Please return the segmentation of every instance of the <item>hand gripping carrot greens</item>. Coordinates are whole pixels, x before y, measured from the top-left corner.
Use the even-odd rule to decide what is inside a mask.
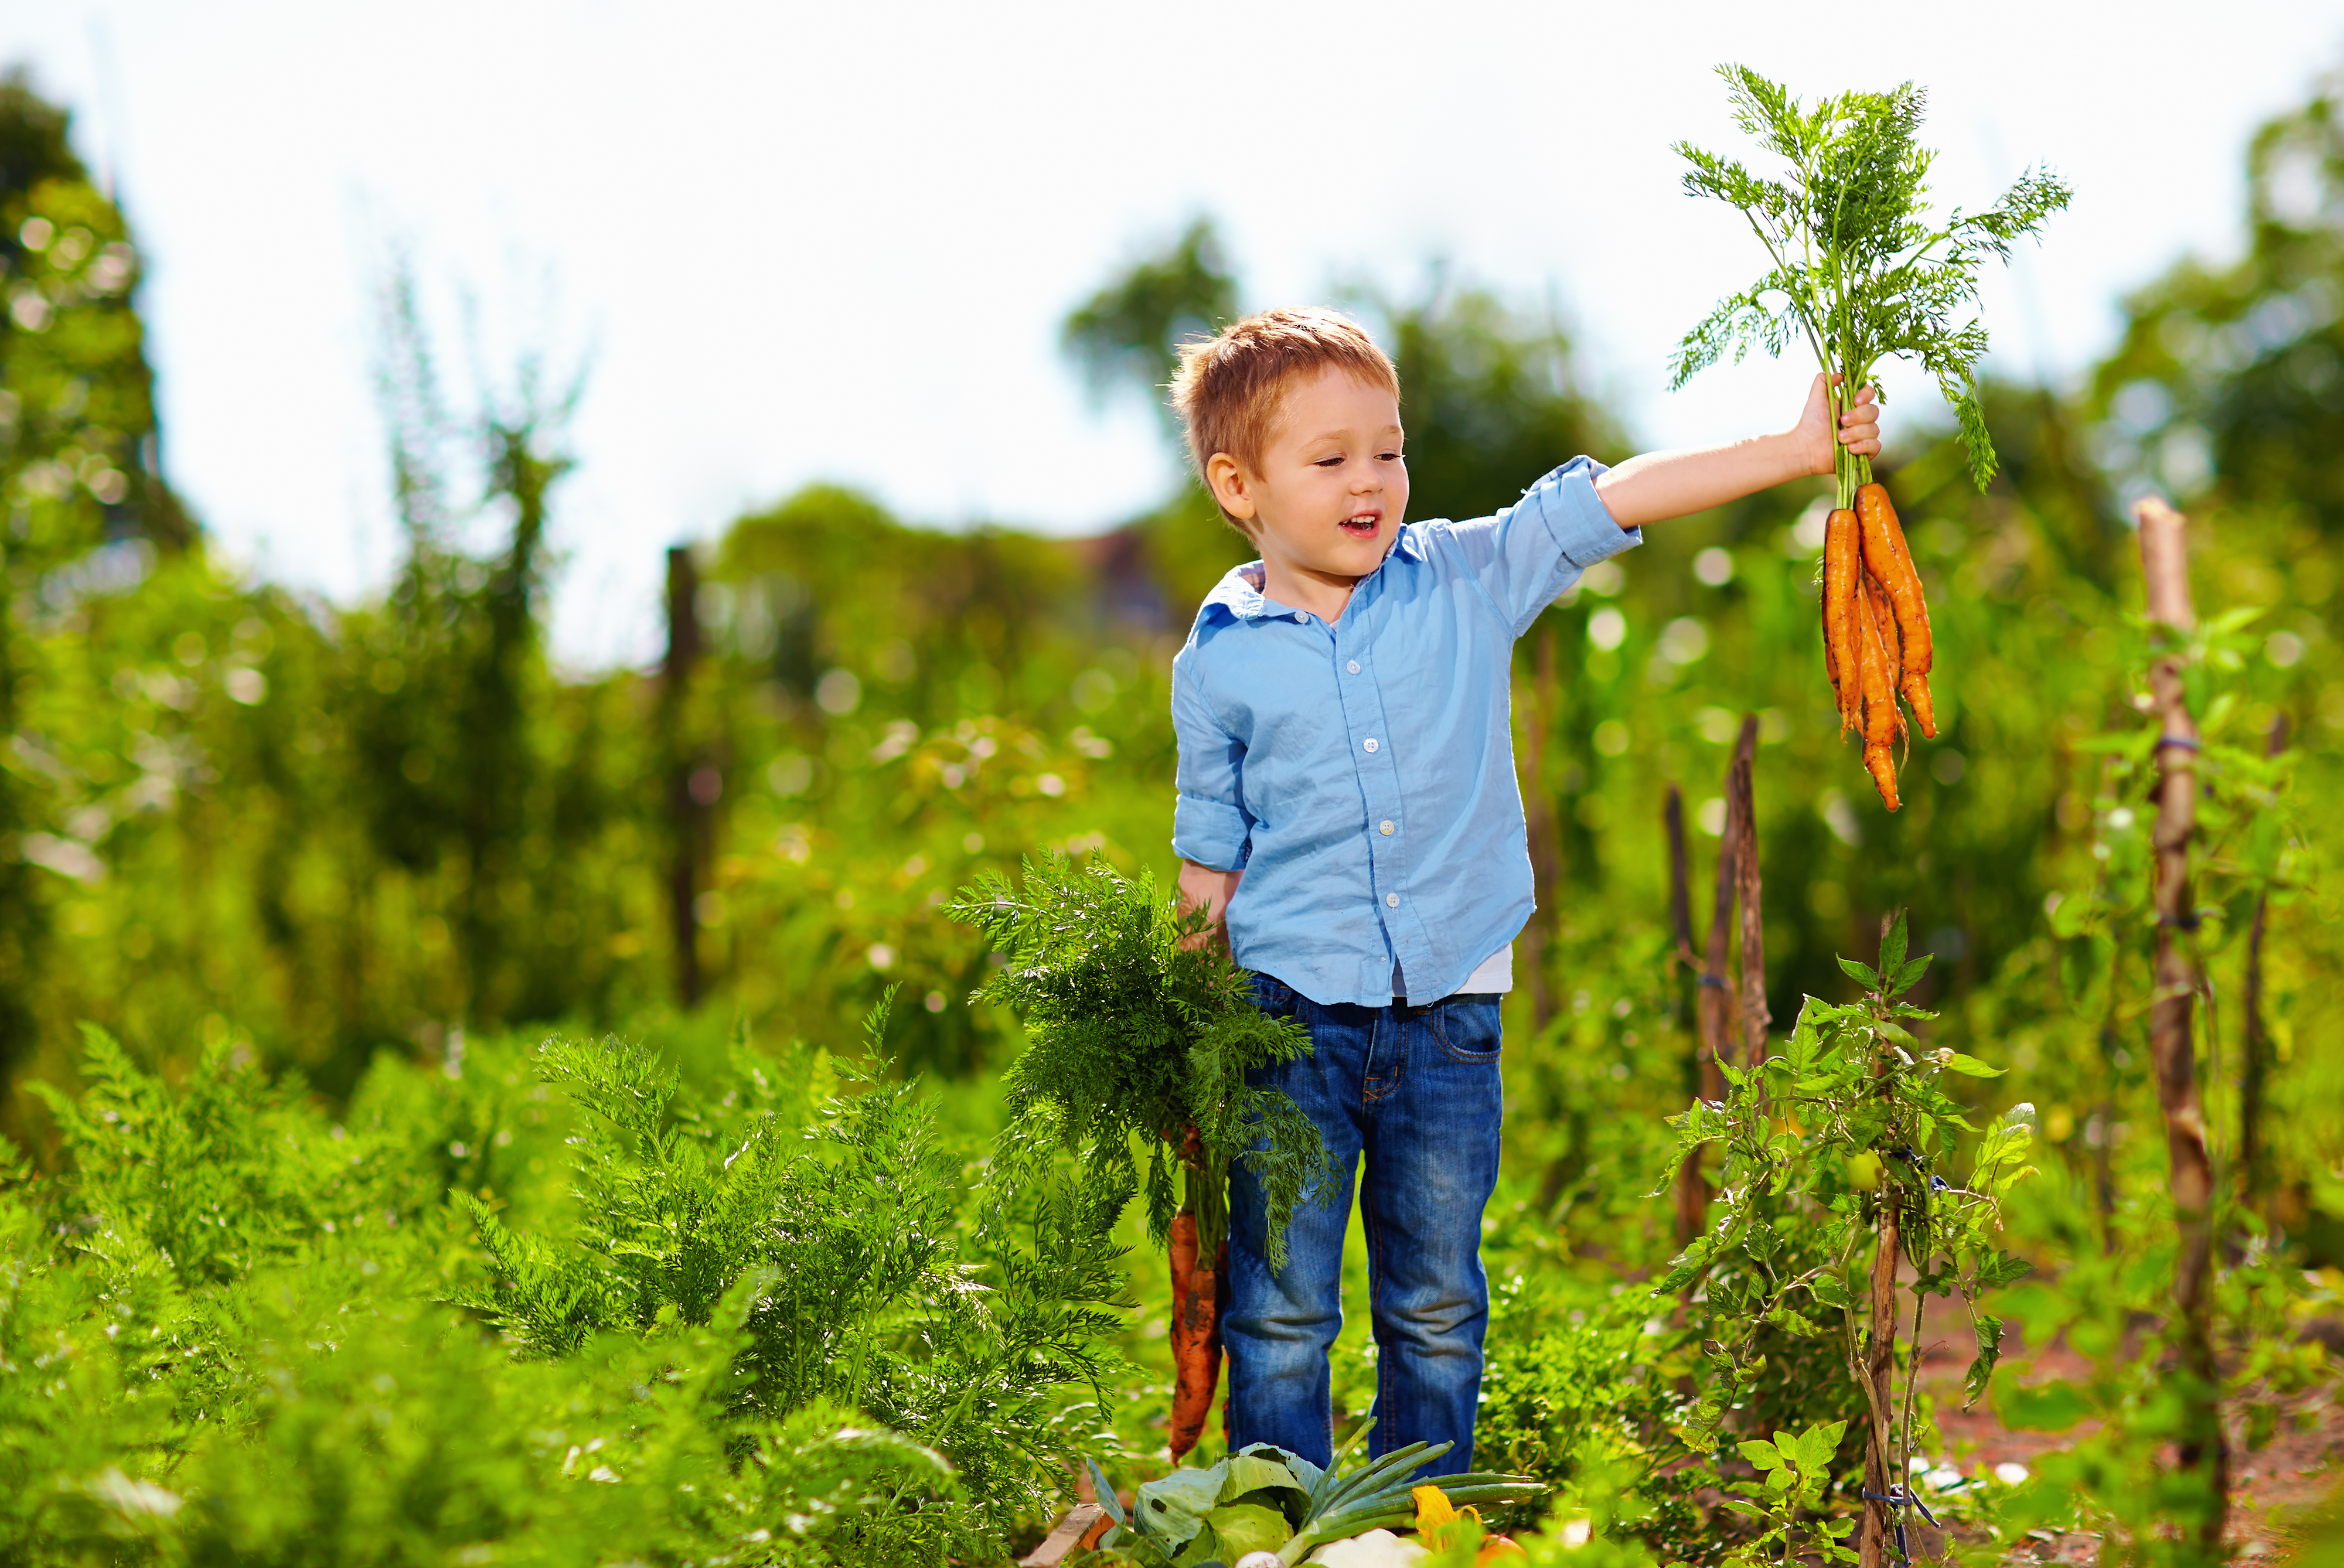
[[[1688,193],[1723,200],[1742,212],[1773,263],[1757,283],[1724,300],[1682,340],[1672,359],[1672,389],[1730,354],[1738,362],[1755,345],[1778,357],[1795,339],[1806,342],[1826,374],[1834,424],[1889,357],[1916,360],[1955,408],[1974,481],[1984,490],[1996,460],[1978,403],[1974,372],[1988,339],[1976,310],[1978,277],[1989,258],[2007,261],[2012,244],[2069,203],[2069,187],[2046,170],[2031,169],[1985,211],[1932,217],[1926,179],[1935,154],[1915,143],[1926,94],[1908,83],[1888,93],[1850,91],[1805,106],[1781,86],[1740,66],[1721,66],[1740,127],[1788,166],[1773,179],[1684,143],[1674,149],[1693,167],[1683,177]],[[1887,737],[1904,734],[1903,698],[1925,738],[1938,733],[1929,683],[1935,648],[1923,587],[1885,489],[1874,480],[1869,460],[1835,446],[1837,507],[1826,526],[1821,609],[1828,673],[1836,690],[1843,729],[1863,732],[1866,763],[1890,810],[1898,804]]]

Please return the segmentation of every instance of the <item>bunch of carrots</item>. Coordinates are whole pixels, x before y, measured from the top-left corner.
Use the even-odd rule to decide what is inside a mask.
[[[1935,657],[1925,592],[1885,487],[1875,481],[1856,488],[1854,507],[1833,510],[1826,521],[1821,604],[1826,668],[1835,692],[1843,734],[1857,729],[1864,742],[1864,760],[1888,810],[1900,806],[1892,743],[1907,737],[1901,698],[1926,738],[1937,736],[1928,678]]]
[[[1232,1164],[1242,1159],[1263,1197],[1265,1256],[1271,1268],[1283,1267],[1288,1230],[1298,1205],[1334,1191],[1334,1165],[1315,1126],[1286,1093],[1250,1082],[1257,1070],[1308,1055],[1310,1041],[1291,1020],[1268,1017],[1252,1004],[1248,977],[1205,932],[1202,912],[1183,916],[1147,874],[1128,879],[1098,856],[1080,865],[1057,852],[1025,863],[1021,885],[987,870],[953,902],[952,916],[984,931],[1001,956],[976,996],[1016,1010],[1027,1041],[1002,1080],[1011,1118],[995,1141],[994,1164],[1004,1189],[1047,1192],[1066,1178],[1066,1156],[1078,1171],[1069,1211],[1082,1214],[1086,1239],[1101,1245],[1135,1196],[1144,1200],[1150,1236],[1168,1249],[1174,1291],[1171,1339],[1176,1366],[1169,1447],[1176,1461],[1198,1442],[1216,1395],[1222,1360],[1219,1321],[1227,1292],[1228,1190]]]
[[[1983,491],[1996,462],[1974,376],[1988,339],[1976,312],[1980,271],[2069,202],[2069,188],[2047,170],[2028,170],[1989,208],[1935,217],[1928,197],[1933,153],[1915,140],[1926,96],[1909,82],[1889,92],[1848,91],[1808,105],[1745,66],[1722,66],[1737,125],[1777,161],[1768,174],[1682,142],[1674,149],[1688,161],[1686,192],[1734,207],[1766,250],[1770,267],[1755,283],[1723,301],[1682,339],[1672,359],[1672,388],[1708,366],[1760,347],[1772,355],[1803,340],[1824,372],[1835,417],[1890,357],[1918,364],[1954,407],[1974,482]],[[1899,808],[1894,743],[1906,736],[1905,705],[1925,738],[1938,734],[1930,686],[1935,648],[1923,589],[1894,509],[1866,460],[1836,448],[1837,507],[1827,519],[1821,605],[1827,669],[1837,694],[1842,731],[1860,730],[1865,764],[1888,810]]]

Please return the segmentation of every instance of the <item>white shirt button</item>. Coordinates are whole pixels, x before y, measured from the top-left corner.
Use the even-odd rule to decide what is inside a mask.
[[[1363,741],[1363,749],[1369,754],[1375,754],[1379,748],[1379,743],[1374,737],[1369,737]]]
[[[1386,895],[1385,902],[1389,907],[1397,907],[1399,903],[1399,896],[1394,893]]]
[[[1303,612],[1298,611],[1293,612],[1293,620],[1298,623],[1308,622],[1308,615]]]
[[[1390,820],[1384,820],[1379,824],[1379,832],[1382,835],[1389,836],[1395,833],[1395,825]]]
[[[1359,673],[1361,670],[1361,664],[1356,660],[1348,661],[1347,667],[1348,672],[1354,674]]]

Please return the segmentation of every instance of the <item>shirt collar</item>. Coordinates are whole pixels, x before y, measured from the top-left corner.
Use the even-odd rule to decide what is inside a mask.
[[[1268,601],[1261,592],[1264,577],[1264,564],[1258,560],[1230,569],[1204,600],[1204,610],[1218,608],[1234,619],[1255,620],[1285,616],[1292,612]],[[1414,563],[1425,560],[1425,550],[1419,537],[1419,524],[1403,525],[1373,577],[1395,556]]]

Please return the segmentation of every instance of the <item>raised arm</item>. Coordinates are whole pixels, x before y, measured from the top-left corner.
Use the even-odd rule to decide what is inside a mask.
[[[1823,375],[1815,376],[1804,410],[1792,430],[1707,449],[1662,451],[1638,455],[1604,472],[1595,482],[1596,494],[1623,531],[1702,511],[1794,479],[1831,474],[1834,470],[1831,412]],[[1863,456],[1880,452],[1878,404],[1868,386],[1839,420],[1838,442]]]

